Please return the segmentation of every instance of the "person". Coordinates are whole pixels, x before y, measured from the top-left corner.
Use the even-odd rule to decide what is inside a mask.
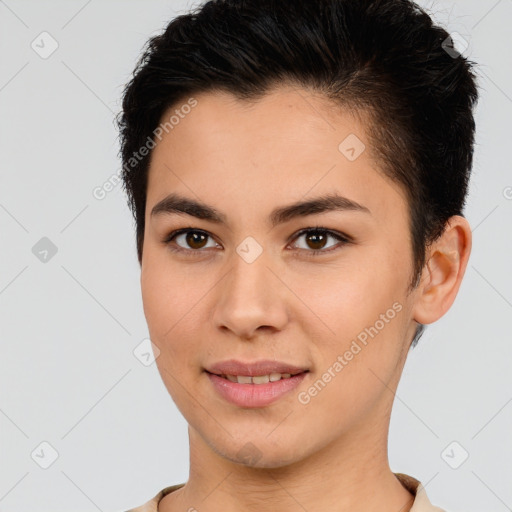
[[[409,474],[392,472],[388,459],[388,429],[394,397],[408,353],[418,342],[426,326],[440,319],[453,304],[464,275],[471,248],[471,229],[463,214],[472,163],[475,131],[474,110],[478,97],[473,63],[456,51],[453,37],[411,0],[211,0],[172,20],[162,33],[150,39],[126,87],[118,120],[123,183],[135,220],[143,306],[159,373],[168,392],[188,423],[190,470],[187,482],[170,485],[131,512],[220,511],[250,510],[273,511],[429,512],[442,510],[432,504],[421,482]]]

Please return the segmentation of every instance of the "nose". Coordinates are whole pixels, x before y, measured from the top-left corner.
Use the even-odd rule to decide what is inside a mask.
[[[290,293],[280,279],[278,279],[264,250],[256,260],[249,263],[236,253],[233,254],[233,262],[230,270],[215,289],[216,293],[213,317],[214,324],[217,328],[229,331],[239,339],[252,339],[260,332],[265,331],[269,333],[282,330],[288,321],[288,314],[287,301],[290,297]]]

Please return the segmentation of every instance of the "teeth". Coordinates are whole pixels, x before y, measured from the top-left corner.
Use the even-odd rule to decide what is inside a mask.
[[[247,376],[221,375],[225,378],[232,382],[236,382],[242,384],[264,384],[270,382],[275,382],[281,379],[286,379],[291,377],[291,374],[287,373],[282,374],[274,372],[268,375],[256,376],[253,377]]]
[[[254,376],[252,379],[253,384],[264,384],[269,382],[270,378],[270,376],[268,375],[264,375],[262,376]]]

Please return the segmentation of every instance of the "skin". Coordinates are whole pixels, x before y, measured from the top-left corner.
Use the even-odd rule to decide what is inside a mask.
[[[402,189],[383,175],[374,158],[363,120],[328,104],[324,98],[307,90],[281,86],[251,105],[221,91],[195,95],[198,105],[159,141],[152,154],[149,175],[141,279],[144,310],[152,342],[160,349],[156,363],[164,383],[189,426],[190,472],[187,485],[161,499],[159,512],[195,509],[205,512],[320,510],[362,512],[409,512],[414,499],[393,474],[388,464],[387,443],[390,416],[395,392],[417,324],[430,324],[445,314],[456,297],[471,249],[471,230],[464,217],[451,217],[444,235],[431,246],[418,288],[409,290],[413,266],[407,203]],[[310,369],[300,386],[266,408],[240,408],[218,396],[203,368],[212,363],[231,358],[247,361],[272,358]],[[295,219],[271,229],[268,216],[274,208],[334,191],[364,206],[371,211],[333,211]],[[307,405],[298,401],[298,394],[309,389],[350,347],[353,340],[397,302],[403,307]],[[151,215],[152,207],[171,192],[210,204],[228,217],[227,226],[185,215]],[[299,230],[319,226],[352,236],[353,242],[343,245],[329,235],[322,246],[311,239],[311,234],[296,236]],[[181,228],[201,229],[210,236],[201,244],[182,235],[170,243],[189,252],[175,253],[163,241],[170,232]],[[355,161],[349,161],[337,148],[349,134],[355,134],[367,147]],[[248,235],[261,245],[263,253],[249,265],[235,250]],[[239,453],[250,442],[259,457],[245,462]],[[307,256],[314,248],[329,251],[318,256]]]

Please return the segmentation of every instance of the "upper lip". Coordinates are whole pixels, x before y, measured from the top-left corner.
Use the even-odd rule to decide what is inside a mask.
[[[306,368],[300,367],[283,362],[272,360],[262,360],[251,362],[244,362],[236,360],[228,360],[219,362],[205,368],[207,372],[219,375],[252,376],[268,375],[271,373],[279,373],[284,374],[288,373],[293,375],[307,371],[310,371]]]

